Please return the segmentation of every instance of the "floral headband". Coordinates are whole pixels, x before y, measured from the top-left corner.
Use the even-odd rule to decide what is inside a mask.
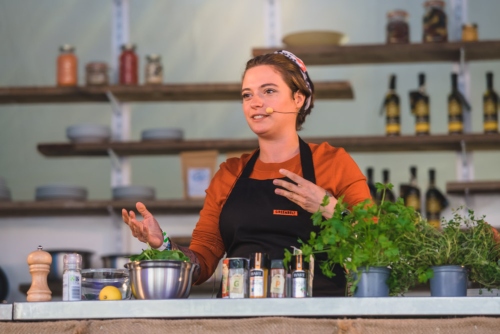
[[[309,76],[307,72],[307,69],[303,61],[292,53],[288,51],[284,50],[280,50],[275,52],[275,54],[281,54],[285,56],[297,65],[300,69],[302,75],[307,87],[311,94],[306,100],[304,110],[307,110],[310,106],[312,98],[313,92],[311,87],[310,80]]]

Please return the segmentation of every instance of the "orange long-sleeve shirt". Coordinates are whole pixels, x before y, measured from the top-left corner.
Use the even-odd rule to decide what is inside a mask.
[[[200,213],[200,218],[193,232],[190,248],[197,256],[200,263],[200,277],[196,283],[199,284],[207,280],[215,270],[220,259],[224,256],[225,248],[219,230],[219,217],[222,209],[238,177],[251,156],[250,154],[245,154],[240,158],[231,158],[221,164],[220,168],[214,176],[209,187],[206,192],[206,197],[203,208]],[[344,196],[344,201],[352,206],[370,198],[370,193],[364,176],[355,162],[343,148],[335,148],[326,143],[318,144],[310,143],[315,171],[316,184],[333,194],[337,198]],[[300,155],[297,155],[289,160],[281,163],[264,163],[257,158],[251,177],[259,180],[279,178],[284,176],[278,172],[281,167],[302,176]]]

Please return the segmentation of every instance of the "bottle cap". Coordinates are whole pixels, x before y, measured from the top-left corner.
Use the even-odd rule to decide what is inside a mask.
[[[81,268],[82,262],[82,258],[80,254],[74,253],[68,253],[70,254],[65,254],[63,258],[64,269],[75,269],[80,270]]]
[[[250,268],[255,269],[262,269],[267,268],[267,254],[265,253],[252,253],[250,256]]]

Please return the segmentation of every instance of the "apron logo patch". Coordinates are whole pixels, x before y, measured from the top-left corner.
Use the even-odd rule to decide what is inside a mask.
[[[291,216],[298,216],[298,211],[292,210],[273,210],[273,215]]]

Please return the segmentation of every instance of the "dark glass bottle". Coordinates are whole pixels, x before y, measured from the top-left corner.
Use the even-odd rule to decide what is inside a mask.
[[[499,98],[498,94],[494,91],[493,84],[493,73],[489,71],[486,75],[487,79],[487,89],[483,96],[483,121],[484,133],[498,133],[498,108]]]
[[[386,121],[386,135],[391,136],[400,135],[400,99],[396,91],[396,77],[394,74],[390,76],[389,90],[385,97],[384,104],[385,113]]]
[[[375,199],[377,194],[377,193],[373,178],[373,169],[372,167],[368,167],[366,171],[367,173],[366,178],[367,176],[367,182],[370,192],[372,198]]]
[[[440,222],[441,218],[441,213],[443,209],[447,206],[447,201],[443,194],[436,188],[435,181],[435,169],[429,169],[429,185],[426,194],[425,198],[426,200],[425,204],[426,216],[429,223],[436,228],[440,228],[441,224]]]
[[[412,114],[414,114],[416,118],[415,129],[417,135],[428,135],[430,132],[430,108],[429,97],[426,92],[425,83],[425,74],[420,72],[419,77],[419,89],[416,91],[410,92],[410,106]]]
[[[388,189],[386,189],[385,199],[384,200],[386,201],[395,202],[396,200],[395,196],[392,190]],[[382,171],[383,183],[386,185],[390,183],[390,173],[388,169],[385,169]],[[381,198],[381,193],[380,196]]]
[[[450,134],[459,134],[463,133],[463,109],[461,95],[458,89],[458,77],[456,73],[452,73],[451,77],[452,87],[451,92],[448,97],[448,129]]]
[[[405,189],[400,192],[405,195],[403,196],[405,205],[409,207],[413,207],[417,212],[421,212],[421,205],[420,188],[418,187],[417,174],[417,167],[411,165],[410,170],[410,183],[407,185],[405,185]]]

